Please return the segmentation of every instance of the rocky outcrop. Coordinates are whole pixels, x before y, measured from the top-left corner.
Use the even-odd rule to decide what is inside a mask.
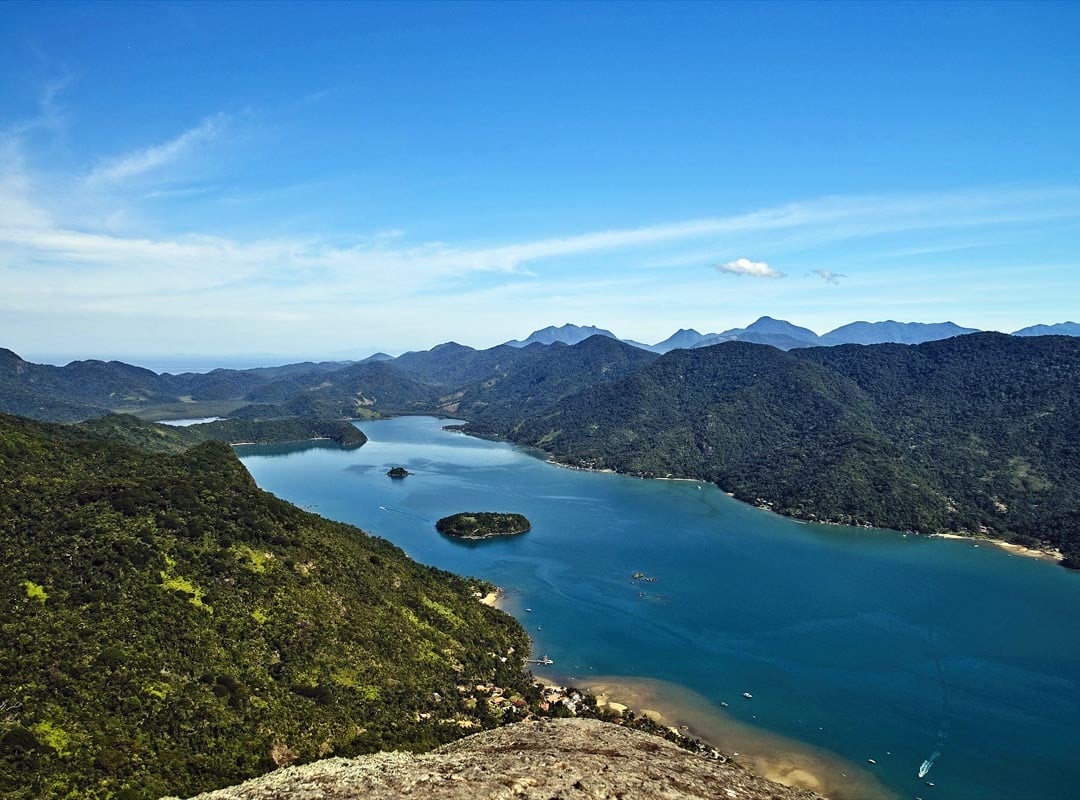
[[[785,787],[749,773],[739,765],[690,753],[656,736],[629,730],[613,724],[585,719],[541,720],[509,725],[462,739],[428,754],[382,753],[351,759],[334,758],[277,771],[234,787],[199,795],[196,800],[397,800],[405,796],[430,800],[549,800],[554,797],[563,800],[671,800],[690,798],[729,800],[814,800],[820,796],[811,792]]]

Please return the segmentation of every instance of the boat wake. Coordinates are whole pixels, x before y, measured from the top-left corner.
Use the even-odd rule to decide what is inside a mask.
[[[932,767],[935,760],[940,755],[940,751],[935,750],[928,759],[923,761],[918,772],[918,777],[921,778],[925,777],[929,772]]]
[[[940,755],[948,736],[949,726],[949,715],[947,691],[939,655],[934,640],[934,634],[932,628],[929,632],[930,645],[934,650],[934,659],[941,696],[942,721],[938,729],[936,741],[928,758],[922,762],[918,771],[918,777],[923,778],[927,775]]]
[[[394,513],[406,516],[429,524],[433,524],[433,521],[411,512],[395,508],[383,506],[378,506],[379,510],[390,513]]]

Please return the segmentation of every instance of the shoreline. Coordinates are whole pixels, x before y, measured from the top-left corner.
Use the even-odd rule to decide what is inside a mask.
[[[681,736],[699,740],[757,775],[789,787],[814,791],[833,800],[891,800],[897,796],[888,789],[869,771],[822,748],[761,729],[733,718],[704,698],[689,689],[659,680],[625,676],[601,676],[567,683],[596,696],[598,708],[622,714],[631,713],[648,718]]]
[[[519,444],[503,437],[478,435],[467,432],[467,424],[455,428],[453,431],[484,440],[502,442],[534,451],[543,455],[546,462],[560,468],[602,474],[611,474],[643,480],[654,480],[678,482],[691,482],[714,487],[730,498],[749,507],[770,513],[797,523],[872,529],[877,526],[866,524],[857,524],[818,519],[808,519],[775,511],[768,503],[756,503],[739,499],[734,493],[722,490],[713,480],[668,476],[638,476],[620,472],[611,468],[599,468],[568,464],[558,461],[554,455],[539,448]],[[966,535],[949,532],[922,533],[915,531],[914,535],[935,538],[971,541],[977,544],[984,543],[1000,548],[1011,554],[1053,562],[1059,565],[1064,561],[1064,555],[1058,548],[1046,549],[1032,548],[1003,540],[981,535]],[[887,528],[878,528],[884,531],[905,534],[913,532]]]
[[[611,468],[598,468],[578,466],[564,463],[554,460],[554,457],[544,451],[537,449],[537,452],[544,453],[546,462],[557,467],[570,470],[589,472],[599,474],[608,474],[617,475],[622,474]],[[509,440],[496,440],[499,441],[505,441],[510,444],[517,446],[521,446]],[[629,478],[634,476],[625,476]]]
[[[935,538],[974,542],[976,546],[984,543],[1005,550],[1011,554],[1041,560],[1054,562],[1060,564],[1065,558],[1059,549],[1045,549],[1033,548],[999,539],[981,535],[968,535],[946,532],[929,534],[930,538]]]

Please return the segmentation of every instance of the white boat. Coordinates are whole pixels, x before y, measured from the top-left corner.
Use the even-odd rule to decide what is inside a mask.
[[[742,696],[747,699],[752,699],[752,694],[748,692],[743,692]]]
[[[925,760],[920,767],[918,774],[918,778],[923,778],[930,770],[932,763],[930,760]]]
[[[876,765],[876,760],[872,758],[868,758],[866,762],[872,765]]]

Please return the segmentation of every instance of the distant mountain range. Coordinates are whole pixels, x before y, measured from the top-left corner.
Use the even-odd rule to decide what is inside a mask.
[[[597,335],[613,338],[618,338],[612,332],[592,326],[579,326],[568,323],[558,327],[551,326],[535,331],[523,341],[517,340],[508,341],[504,344],[513,347],[524,347],[536,343],[548,345],[558,342],[571,345],[576,344],[592,336]]]
[[[1018,336],[1032,336],[1055,335],[1080,336],[1080,323],[1072,322],[1063,322],[1051,325],[1039,324],[1027,327],[1014,332],[1013,335]]]
[[[842,326],[821,336],[820,343],[825,345],[854,344],[879,344],[884,343],[917,344],[978,332],[978,329],[962,327],[951,322],[935,323],[903,323],[889,320],[882,322],[871,323],[861,321]]]
[[[852,322],[820,336],[813,331],[766,315],[745,327],[704,334],[692,329],[682,329],[653,345],[618,338],[609,329],[569,324],[544,328],[525,338],[481,351],[453,342],[393,357],[379,351],[358,362],[308,362],[250,369],[216,369],[206,373],[162,374],[118,361],[78,360],[61,367],[28,362],[10,350],[0,348],[0,411],[53,421],[77,421],[118,411],[156,418],[199,415],[259,419],[298,415],[320,419],[362,416],[387,410],[397,413],[419,412],[437,406],[453,414],[459,405],[483,407],[492,388],[474,384],[482,380],[509,381],[515,401],[551,401],[551,387],[565,375],[575,375],[574,357],[567,349],[592,339],[629,345],[634,353],[655,356],[675,350],[698,349],[732,341],[769,345],[782,350],[849,344],[918,344],[978,332],[952,323]],[[602,379],[609,379],[645,363],[622,353],[606,361],[598,356],[603,348],[597,343],[582,352],[592,353],[593,363],[582,366],[591,375],[599,363],[607,370]],[[1080,336],[1080,323],[1065,322],[1051,325],[1034,325],[1014,332],[1019,337],[1050,335]],[[445,403],[440,393],[445,387],[468,388]],[[547,381],[545,393],[531,390],[527,380]],[[497,398],[486,413],[494,414],[505,405]]]
[[[783,351],[804,347],[850,344],[876,344],[885,343],[918,344],[976,332],[979,329],[962,327],[951,322],[929,323],[885,321],[872,323],[863,321],[847,324],[820,336],[810,329],[764,315],[745,328],[732,328],[719,333],[702,334],[693,329],[680,329],[666,339],[651,345],[627,339],[619,340],[639,348],[662,354],[677,349],[690,349],[710,346],[727,341],[743,341],[774,346]],[[510,346],[521,347],[536,343],[547,345],[558,342],[573,345],[593,335],[617,338],[612,332],[595,327],[566,324],[558,327],[551,326],[537,331],[524,340],[515,340],[505,343]],[[1015,335],[1080,335],[1080,326],[1075,323],[1061,323],[1053,326],[1035,326],[1018,331]]]

